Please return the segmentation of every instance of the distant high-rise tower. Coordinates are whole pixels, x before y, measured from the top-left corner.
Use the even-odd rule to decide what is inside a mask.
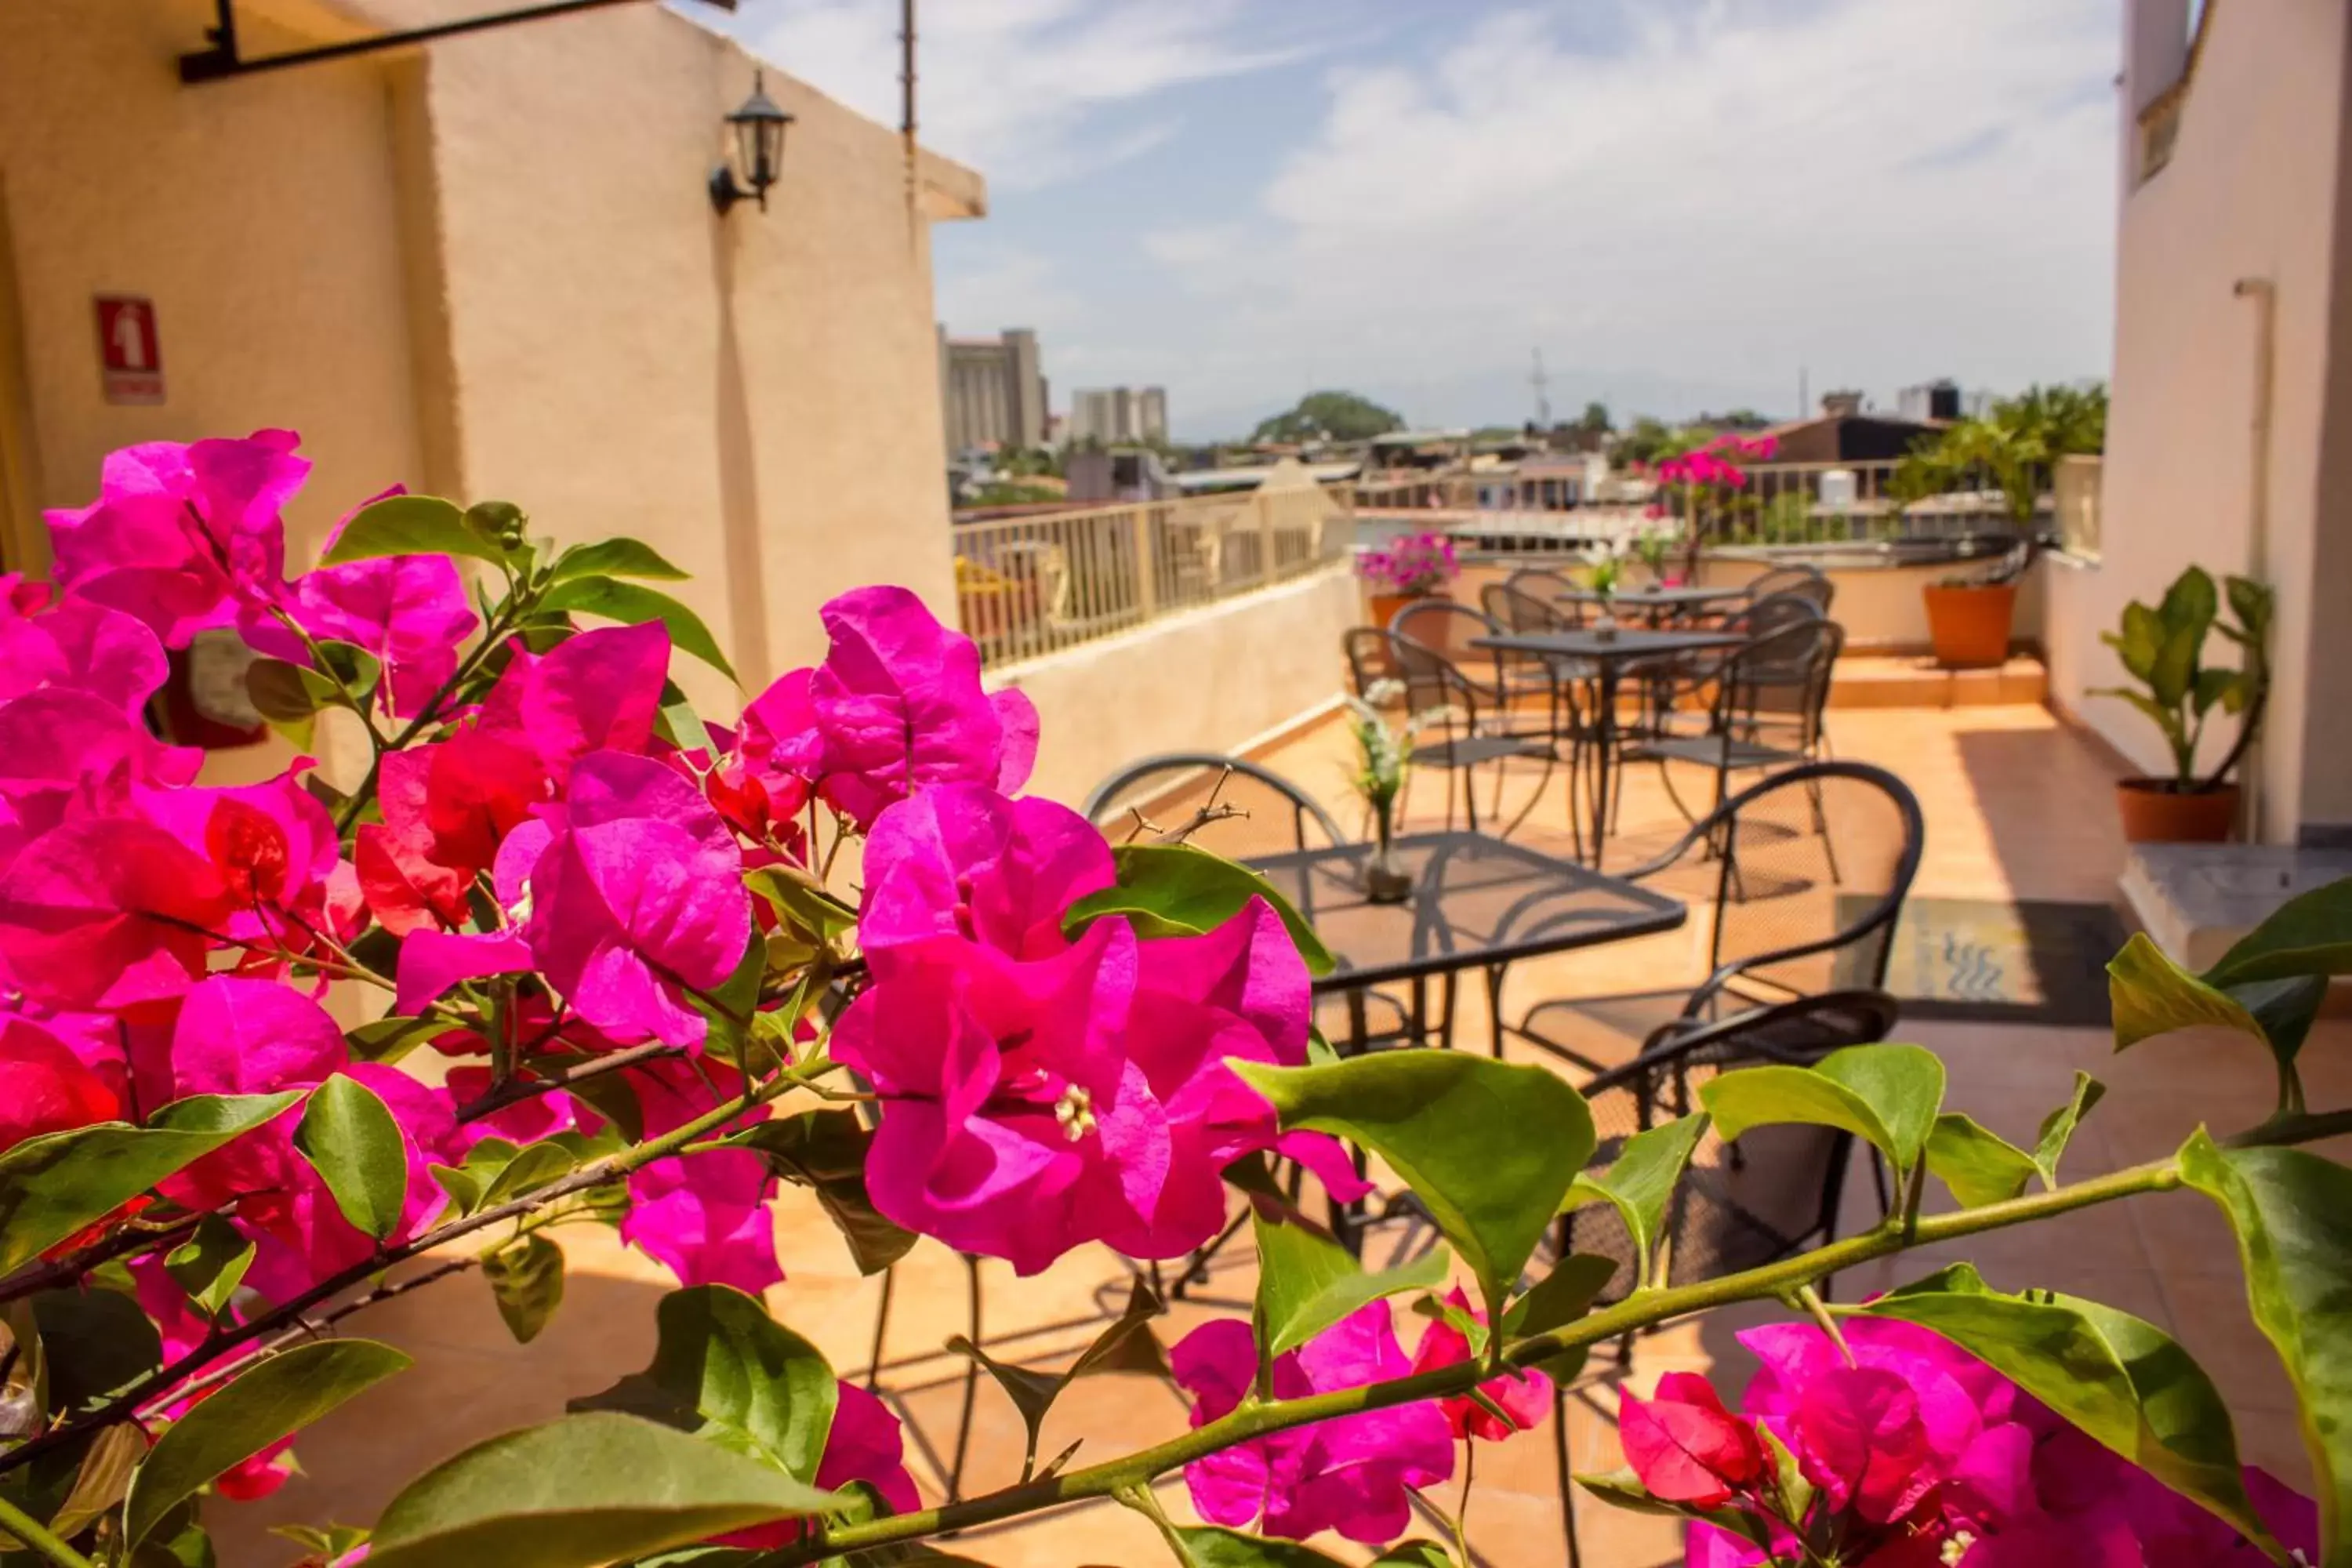
[[[952,454],[983,447],[1041,447],[1046,440],[1047,396],[1036,334],[1029,329],[1008,329],[996,338],[950,338],[943,325],[938,329],[940,380],[947,449]]]
[[[1080,389],[1073,393],[1066,429],[1067,439],[1072,442],[1094,441],[1102,445],[1165,441],[1168,429],[1165,389],[1159,387],[1120,387]]]

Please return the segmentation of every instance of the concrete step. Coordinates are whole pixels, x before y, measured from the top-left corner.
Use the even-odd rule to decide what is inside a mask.
[[[2015,704],[2042,704],[2047,697],[2047,671],[2039,658],[2018,654],[2000,667],[1970,669],[1946,669],[1928,656],[1853,655],[1838,659],[1828,701],[1832,708],[1948,708]]]

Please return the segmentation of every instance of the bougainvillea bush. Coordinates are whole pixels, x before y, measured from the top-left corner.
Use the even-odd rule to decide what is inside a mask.
[[[975,649],[901,588],[859,588],[824,606],[824,658],[768,684],[726,724],[698,718],[673,676],[680,657],[731,671],[654,549],[626,539],[556,549],[513,507],[386,494],[345,518],[318,564],[289,578],[281,513],[308,471],[287,433],[117,452],[90,506],[52,515],[56,584],[0,586],[0,1561],[142,1568],[212,1563],[206,1518],[282,1484],[303,1427],[411,1365],[362,1333],[368,1307],[415,1289],[487,1290],[519,1341],[562,1310],[566,1227],[604,1226],[672,1274],[653,1363],[542,1425],[490,1439],[409,1480],[381,1515],[295,1531],[312,1563],[497,1568],[955,1562],[919,1544],[940,1533],[1105,1497],[1148,1514],[1179,1563],[1327,1564],[1326,1532],[1422,1566],[1459,1562],[1472,1450],[1544,1424],[1590,1345],[1736,1300],[1784,1300],[1793,1322],[1751,1341],[1768,1370],[1739,1415],[1689,1376],[1622,1401],[1627,1471],[1583,1479],[1602,1498],[1691,1520],[1694,1562],[1899,1566],[2351,1561],[2342,1507],[2352,1468],[2352,1175],[2297,1145],[2348,1126],[2305,1105],[2294,1059],[2331,975],[2352,967],[2352,884],[2299,898],[2200,976],[2137,938],[2113,968],[2119,1045],[2192,1023],[2230,1026],[2269,1047],[2282,1084],[2278,1117],[2147,1165],[2067,1184],[2058,1165],[2092,1084],[2020,1146],[1943,1105],[1937,1058],[1891,1044],[1721,1076],[1697,1112],[1602,1152],[1575,1089],[1545,1069],[1429,1049],[1339,1058],[1312,1031],[1312,984],[1336,960],[1262,879],[1171,835],[1112,844],[1066,806],[1022,793],[1038,736],[1026,700],[982,689]],[[1137,1262],[1129,1309],[1064,1373],[987,1364],[1031,1435],[1017,1485],[927,1507],[891,1411],[797,1335],[770,1208],[784,1184],[810,1188],[863,1270],[887,1269],[922,1237],[1031,1276],[1081,1247]],[[2253,1308],[2303,1400],[2315,1497],[2241,1467],[2221,1394],[2176,1344],[2137,1319],[2063,1295],[2001,1295],[1960,1266],[1856,1308],[1823,1305],[1816,1280],[1906,1247],[2185,1185],[2218,1202],[2238,1234]],[[1707,1118],[1723,1139],[1769,1122],[1827,1122],[1868,1144],[1899,1196],[1885,1225],[1764,1268],[1691,1286],[1666,1283],[1673,1192]],[[1036,1454],[1038,1423],[1071,1376],[1118,1363],[1162,1310],[1144,1265],[1185,1258],[1237,1223],[1255,1244],[1256,1300],[1151,1356],[1190,1404],[1190,1423],[1139,1452]],[[176,649],[224,631],[255,652],[247,691],[299,752],[276,778],[216,787],[144,718]],[[1373,1274],[1308,1214],[1364,1197],[1359,1156],[1413,1195],[1448,1247]],[[1540,1249],[1559,1213],[1604,1204],[1638,1242],[1634,1287],[1597,1310],[1613,1265]],[[310,758],[322,725],[362,738],[335,778]],[[1151,1485],[1181,1475],[1201,1525],[1171,1521]],[[1450,1542],[1407,1541],[1416,1511],[1454,1524]]]

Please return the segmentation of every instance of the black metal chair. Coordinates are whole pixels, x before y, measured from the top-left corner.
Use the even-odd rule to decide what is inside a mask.
[[[1790,766],[1819,759],[1825,742],[1824,715],[1835,662],[1843,642],[1843,627],[1813,616],[1758,637],[1725,656],[1713,676],[1714,696],[1705,733],[1661,734],[1630,746],[1623,752],[1624,762],[1655,761],[1667,795],[1687,821],[1696,817],[1674,786],[1671,764],[1678,761],[1711,769],[1716,776],[1712,805],[1722,805],[1733,773]]]
[[[1342,635],[1342,651],[1349,667],[1352,688],[1357,698],[1369,700],[1375,686],[1383,680],[1402,684],[1402,673],[1396,661],[1390,636],[1383,627],[1354,627]]]
[[[1442,769],[1447,780],[1445,826],[1454,826],[1457,776],[1467,826],[1475,832],[1479,826],[1474,770],[1486,765],[1495,769],[1495,798],[1490,818],[1502,819],[1506,763],[1517,760],[1540,761],[1544,766],[1523,807],[1498,831],[1507,837],[1531,813],[1559,759],[1558,737],[1572,728],[1571,709],[1563,683],[1545,670],[1549,691],[1545,721],[1539,734],[1516,728],[1508,708],[1499,706],[1494,688],[1467,675],[1445,655],[1402,634],[1391,633],[1391,650],[1404,688],[1404,710],[1435,725],[1435,739],[1424,737],[1409,755],[1412,767]]]
[[[1817,604],[1825,613],[1833,589],[1825,574],[1818,567],[1799,563],[1772,566],[1747,584],[1748,600],[1753,603],[1778,593],[1797,592],[1810,598],[1818,595]]]
[[[1514,709],[1532,701],[1550,703],[1559,692],[1559,679],[1549,661],[1537,656],[1485,649],[1475,647],[1475,640],[1523,628],[1449,598],[1427,598],[1406,604],[1392,616],[1388,630],[1448,659],[1473,683],[1481,687],[1484,704],[1492,713],[1508,717]],[[1471,673],[1490,668],[1492,676]]]
[[[1761,779],[1721,805],[1654,860],[1623,875],[1694,900],[1712,898],[1706,976],[1696,987],[1555,999],[1535,1005],[1510,1032],[1588,1072],[1603,1072],[1665,1022],[1710,1019],[1730,1008],[1883,984],[1895,925],[1920,864],[1926,825],[1916,796],[1895,774],[1868,763],[1816,761]]]
[[[1702,1135],[1667,1210],[1653,1267],[1668,1285],[1685,1285],[1759,1268],[1836,1237],[1853,1147],[1853,1135],[1832,1128],[1794,1123],[1755,1128],[1728,1142],[1710,1130]],[[1673,1021],[1654,1032],[1639,1057],[1581,1085],[1600,1137],[1591,1168],[1612,1164],[1633,1134],[1699,1110],[1698,1088],[1721,1073],[1767,1064],[1810,1066],[1838,1048],[1883,1041],[1892,1033],[1899,1011],[1895,998],[1881,990],[1853,988],[1748,1010],[1708,1023]],[[1620,1217],[1606,1205],[1580,1208],[1560,1217],[1551,1244],[1552,1262],[1579,1252],[1613,1258],[1620,1265],[1599,1300],[1619,1301],[1637,1288],[1639,1258]],[[1570,1563],[1580,1561],[1566,1436],[1566,1389],[1556,1387],[1554,1437]],[[1633,1337],[1619,1341],[1620,1370],[1631,1363]]]

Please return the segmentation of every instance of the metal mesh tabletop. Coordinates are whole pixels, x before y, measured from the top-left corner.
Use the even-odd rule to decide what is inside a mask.
[[[1301,910],[1341,965],[1315,983],[1320,992],[1507,964],[1517,959],[1647,935],[1682,926],[1687,910],[1673,899],[1577,864],[1485,834],[1454,831],[1407,836],[1394,841],[1391,861],[1414,881],[1412,896],[1402,904],[1373,904],[1365,897],[1362,870],[1373,852],[1369,845],[1346,845],[1257,858],[1250,863]]]

